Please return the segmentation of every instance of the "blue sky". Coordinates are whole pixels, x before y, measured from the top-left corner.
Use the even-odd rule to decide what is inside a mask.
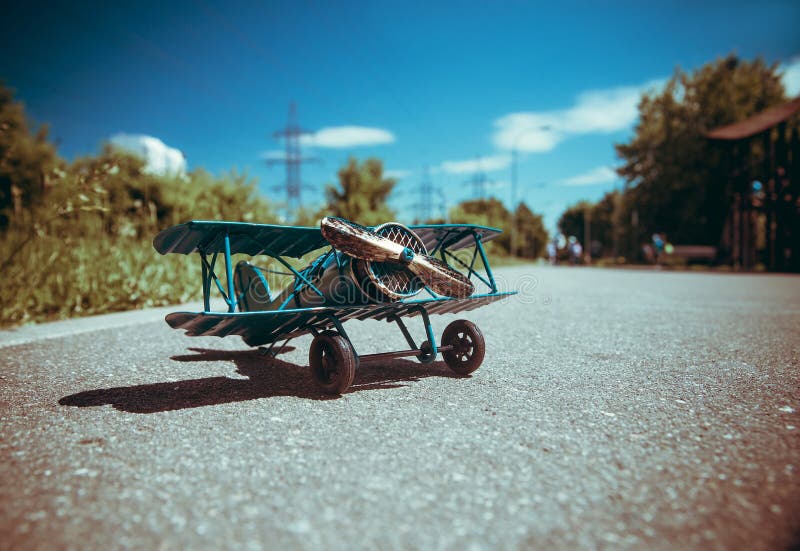
[[[15,89],[36,122],[48,122],[62,154],[69,158],[97,152],[105,140],[120,133],[153,136],[184,153],[190,168],[202,166],[216,173],[236,168],[258,179],[263,192],[278,202],[284,197],[271,189],[286,179],[280,167],[267,167],[264,157],[282,149],[271,133],[285,125],[289,102],[296,101],[300,125],[318,133],[308,138],[307,151],[323,162],[303,167],[305,205],[320,204],[323,190],[349,156],[382,158],[388,171],[400,177],[393,203],[401,220],[410,221],[423,168],[429,167],[432,182],[444,192],[448,207],[471,196],[470,179],[481,169],[492,183],[486,192],[510,203],[510,150],[519,149],[519,197],[545,216],[550,229],[565,206],[582,198],[595,199],[619,184],[611,169],[616,162],[613,144],[629,138],[636,118],[635,103],[640,92],[667,79],[677,65],[689,70],[733,51],[746,59],[758,55],[783,66],[795,94],[800,92],[800,2],[619,2],[603,6],[597,2],[375,2],[369,3],[304,1],[235,3],[198,0],[191,2],[141,2],[122,7],[100,2],[17,2],[0,22],[0,78]]]

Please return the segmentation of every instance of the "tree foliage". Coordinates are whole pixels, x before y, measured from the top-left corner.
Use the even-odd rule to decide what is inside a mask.
[[[14,100],[12,91],[0,84],[0,229],[8,224],[11,214],[38,201],[50,182],[49,177],[58,164],[54,146],[47,141],[48,127],[42,126],[34,133],[26,116],[22,103]]]
[[[608,256],[613,254],[616,241],[614,233],[615,227],[615,217],[617,206],[621,196],[619,192],[613,191],[604,195],[602,199],[596,203],[581,201],[567,208],[560,218],[558,224],[560,232],[567,236],[575,236],[582,244],[585,239],[585,222],[588,218],[590,226],[590,238],[592,242],[588,244],[584,243],[584,247],[591,252],[593,256],[604,255]]]
[[[491,197],[464,201],[458,204],[450,210],[449,216],[451,223],[464,223],[480,225],[502,229],[504,233],[490,242],[487,248],[494,254],[508,255],[510,248],[510,232],[512,225],[512,215],[498,199]]]
[[[543,256],[548,238],[548,233],[545,228],[542,215],[533,213],[525,203],[520,203],[515,212],[516,224],[516,229],[518,233],[517,244],[517,255],[523,258],[535,259]]]
[[[199,168],[185,176],[164,176],[144,171],[144,160],[105,147],[98,155],[81,158],[69,163],[58,157],[44,130],[32,135],[22,104],[13,101],[9,91],[0,87],[0,186],[5,224],[0,227],[0,254],[4,284],[0,289],[0,325],[182,302],[199,298],[199,266],[182,258],[162,257],[152,248],[152,238],[160,229],[191,219],[219,219],[270,222],[276,218],[267,202],[258,194],[254,182],[239,173],[215,176]]]
[[[641,238],[654,232],[666,232],[674,242],[717,245],[729,207],[728,170],[725,166],[722,146],[706,138],[705,133],[711,129],[738,121],[785,101],[785,94],[776,65],[769,66],[762,59],[743,61],[732,55],[707,64],[690,74],[678,69],[661,92],[644,95],[639,105],[639,121],[631,142],[616,145],[618,156],[625,162],[617,172],[626,179],[630,187],[620,205],[631,213],[621,218],[639,222],[638,227],[630,223],[624,240],[635,247]]]
[[[504,233],[495,239],[488,243],[488,249],[495,254],[506,255],[510,254],[511,233],[514,221],[514,215],[508,211],[501,201],[495,198],[468,200],[460,203],[450,210],[450,222],[455,223],[469,223],[502,229]],[[515,213],[517,222],[518,240],[518,253],[521,257],[534,259],[540,257],[543,253],[548,236],[544,226],[542,216],[532,212],[527,205],[521,202]]]
[[[326,194],[327,204],[324,214],[339,216],[366,225],[377,225],[394,218],[395,214],[387,205],[387,200],[396,184],[396,180],[384,177],[383,164],[379,159],[371,158],[360,164],[355,158],[350,158],[348,162],[338,173],[338,186],[330,185],[326,186]]]

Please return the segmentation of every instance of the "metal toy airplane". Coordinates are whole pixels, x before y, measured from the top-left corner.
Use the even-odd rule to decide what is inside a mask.
[[[502,233],[498,229],[475,225],[422,225],[409,227],[392,222],[369,229],[341,218],[326,217],[318,228],[215,221],[192,221],[163,230],[154,239],[154,248],[160,253],[200,254],[204,308],[202,312],[173,312],[165,318],[170,327],[184,329],[189,336],[217,336],[240,335],[249,346],[270,345],[270,352],[277,342],[309,333],[315,335],[308,354],[313,378],[322,391],[335,394],[344,393],[352,383],[359,360],[414,356],[425,364],[434,361],[440,352],[446,364],[455,372],[465,376],[481,366],[485,351],[484,337],[478,327],[468,320],[456,320],[447,326],[438,345],[428,315],[469,311],[517,293],[499,292],[482,244]],[[396,322],[410,349],[358,356],[342,324],[349,319],[375,319]],[[231,256],[238,253],[251,256],[266,255],[284,266],[289,272],[278,272],[242,261],[233,268]],[[417,345],[401,318],[421,315],[428,340]],[[292,283],[280,293],[272,294],[264,274],[272,272],[292,276]],[[326,246],[326,250],[299,272],[285,258],[299,258]],[[211,311],[211,287],[215,285],[228,308],[225,312]],[[214,272],[218,254],[225,255],[226,288]],[[455,255],[453,251],[475,247],[468,262]],[[485,287],[488,292],[476,293],[473,281]],[[481,260],[486,276],[476,270],[477,257]],[[450,262],[466,270],[465,274],[455,269]],[[415,298],[423,290],[428,296]]]

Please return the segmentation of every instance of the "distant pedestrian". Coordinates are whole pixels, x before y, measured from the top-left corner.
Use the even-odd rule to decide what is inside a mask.
[[[576,240],[576,241],[572,246],[572,255],[574,264],[578,264],[582,263],[583,255],[583,248],[580,242]]]
[[[653,250],[654,260],[655,264],[659,264],[662,257],[664,251],[665,243],[664,235],[660,233],[654,233],[652,236]]]
[[[558,252],[557,242],[554,240],[547,243],[547,256],[549,261],[551,265],[556,265],[558,260],[557,256]]]
[[[574,265],[579,263],[581,261],[583,249],[580,243],[575,236],[570,236],[568,242],[568,253],[570,264]]]

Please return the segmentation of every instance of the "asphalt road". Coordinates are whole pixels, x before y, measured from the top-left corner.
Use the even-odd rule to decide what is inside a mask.
[[[235,338],[188,338],[159,321],[82,325],[72,334],[61,324],[58,335],[0,347],[0,548],[21,548],[447,548],[716,548],[781,549],[800,542],[800,287],[799,277],[529,267],[499,270],[506,287],[521,286],[524,296],[466,314],[484,330],[487,340],[486,362],[471,378],[454,378],[442,362],[425,366],[409,359],[362,366],[350,393],[333,400],[314,391],[306,366],[309,338],[300,339],[271,363]],[[393,326],[379,322],[350,322],[347,327],[361,353],[399,348],[403,340]],[[454,316],[434,317],[437,335]]]

